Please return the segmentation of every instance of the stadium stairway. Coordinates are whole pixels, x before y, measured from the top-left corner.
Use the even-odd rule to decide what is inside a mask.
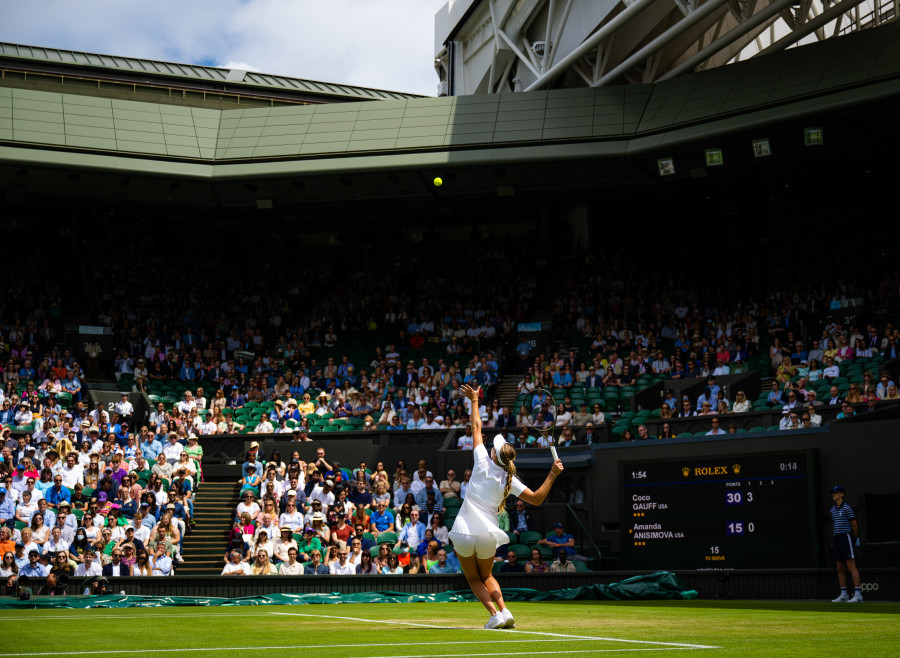
[[[565,280],[564,274],[575,259],[574,257],[558,257],[551,260],[549,266],[530,300],[528,317],[526,321],[532,323],[536,322],[549,323],[552,319],[559,297],[560,291],[563,287]],[[505,375],[498,385],[495,395],[500,401],[502,405],[513,407],[518,394],[518,385],[522,380],[522,374],[514,371],[518,364],[515,360],[511,371]],[[519,409],[511,408],[512,413],[517,413]]]
[[[204,482],[198,491],[198,495],[195,500],[194,515],[196,526],[192,533],[185,537],[182,549],[183,562],[177,569],[177,575],[215,575],[220,573],[223,566],[223,557],[228,537],[232,527],[234,510],[238,503],[239,486],[234,482]]]
[[[495,397],[499,399],[502,406],[509,406],[511,413],[516,414],[519,410],[513,407],[518,394],[518,385],[522,380],[521,374],[514,374],[504,378],[497,386]]]

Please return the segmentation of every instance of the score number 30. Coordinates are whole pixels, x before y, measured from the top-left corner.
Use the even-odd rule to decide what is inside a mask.
[[[744,503],[745,498],[745,494],[739,491],[735,492],[726,492],[726,505],[740,505]],[[753,493],[749,491],[746,494],[746,502],[753,502]]]

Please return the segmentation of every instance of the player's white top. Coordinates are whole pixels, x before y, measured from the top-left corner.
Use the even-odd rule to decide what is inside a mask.
[[[497,541],[497,546],[508,543],[509,539],[504,531],[498,527],[498,510],[503,498],[507,475],[506,471],[493,461],[484,445],[480,445],[474,449],[474,465],[472,475],[468,484],[465,499],[458,515],[454,521],[450,537],[452,542],[454,533],[473,537],[491,533]],[[509,492],[518,497],[527,488],[518,478],[514,477]],[[501,434],[497,436],[504,442]]]

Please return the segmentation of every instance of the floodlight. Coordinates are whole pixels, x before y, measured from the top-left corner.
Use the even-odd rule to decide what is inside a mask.
[[[664,176],[674,175],[675,171],[674,158],[670,157],[662,158],[657,160],[659,176],[663,177]]]
[[[722,166],[724,165],[724,156],[722,148],[717,148],[713,149],[705,149],[705,158],[707,167]]]
[[[754,158],[759,158],[771,156],[771,146],[768,138],[763,138],[752,141],[752,149]]]
[[[824,141],[824,132],[822,127],[809,127],[804,129],[804,142],[805,146],[812,146],[823,145]]]

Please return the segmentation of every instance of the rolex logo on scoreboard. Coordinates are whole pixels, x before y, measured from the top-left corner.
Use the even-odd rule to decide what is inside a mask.
[[[741,467],[739,464],[730,467],[726,465],[695,466],[691,467],[686,466],[682,467],[681,471],[684,477],[721,476],[726,476],[739,473]]]

